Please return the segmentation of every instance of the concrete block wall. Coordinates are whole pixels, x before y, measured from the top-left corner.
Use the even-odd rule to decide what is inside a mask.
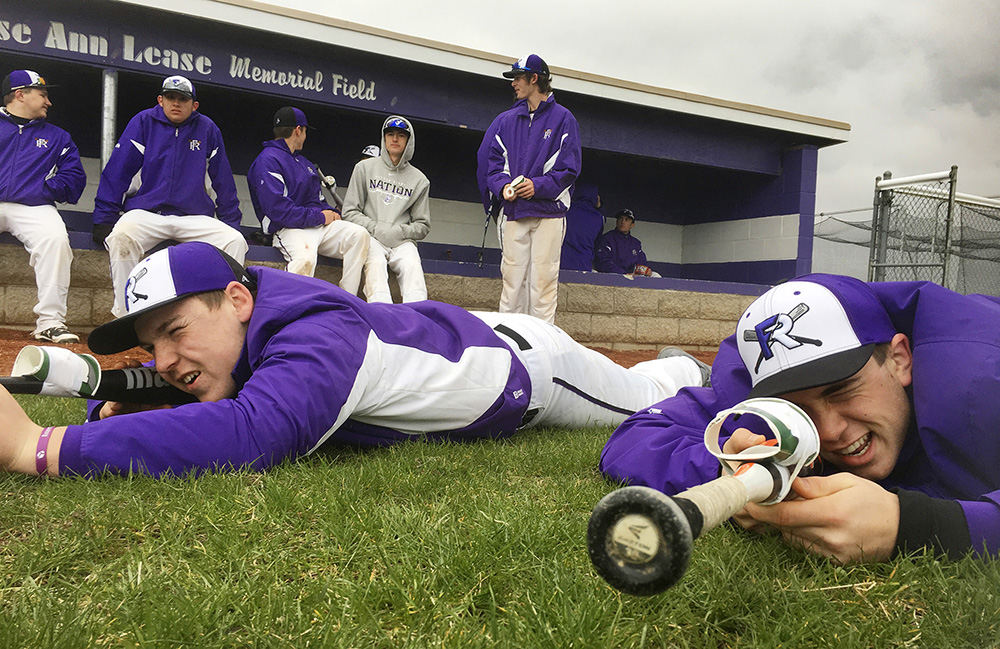
[[[581,283],[562,282],[560,286],[556,323],[580,343],[614,349],[655,349],[669,344],[696,350],[714,350],[721,340],[733,332],[737,318],[754,298],[746,295],[703,293],[675,290],[604,286]],[[85,332],[110,319],[112,296],[107,253],[102,250],[74,250],[71,286],[68,301],[67,325],[75,332]],[[24,248],[14,244],[0,244],[0,325],[21,328],[32,328],[35,318],[32,310],[36,300],[34,277]],[[426,277],[429,298],[458,305],[471,310],[496,311],[501,289],[501,279],[429,273]],[[335,283],[340,280],[341,267],[321,265],[316,273],[319,278]],[[399,300],[398,288],[392,279],[391,286],[395,301]],[[280,267],[277,263],[261,262],[260,265]]]
[[[741,262],[788,259],[796,259],[798,246],[799,214],[769,216],[731,221],[723,221],[689,225],[684,228],[684,246],[682,264]]]

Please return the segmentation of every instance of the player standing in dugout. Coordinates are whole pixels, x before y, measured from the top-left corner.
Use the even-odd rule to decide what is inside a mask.
[[[480,152],[485,154],[485,182],[490,193],[500,201],[502,208],[498,228],[502,250],[501,271],[503,284],[499,307],[500,312],[515,312],[527,308],[526,312],[549,323],[554,323],[557,302],[558,280],[562,241],[565,233],[565,215],[570,206],[571,189],[582,168],[578,125],[571,112],[556,102],[551,87],[549,68],[539,55],[531,54],[515,62],[503,76],[510,79],[517,99],[515,105],[499,115],[487,131]]]

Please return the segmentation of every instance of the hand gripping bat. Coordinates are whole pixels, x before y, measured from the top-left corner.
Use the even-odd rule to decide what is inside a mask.
[[[672,587],[686,571],[694,540],[740,511],[747,503],[774,504],[785,498],[792,482],[819,454],[819,436],[814,424],[798,406],[778,398],[757,398],[747,400],[718,414],[707,426],[704,436],[705,446],[721,463],[723,476],[671,497],[648,487],[637,486],[621,488],[605,496],[594,508],[588,526],[588,552],[597,572],[613,587],[633,595],[651,595]],[[723,453],[718,442],[724,423],[728,432],[743,427],[770,438],[764,443],[734,454]]]
[[[37,394],[49,396],[73,397],[154,405],[166,404],[177,405],[197,401],[193,396],[170,385],[152,368],[144,367],[102,371],[94,357],[87,354],[78,354],[61,347],[39,346],[26,346],[17,355],[10,377],[0,377],[0,384],[13,394]]]

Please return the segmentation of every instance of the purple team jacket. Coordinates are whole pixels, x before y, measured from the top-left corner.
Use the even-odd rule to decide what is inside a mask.
[[[557,103],[551,93],[547,100],[541,103],[531,118],[526,100],[517,101],[513,107],[498,116],[487,132],[486,137],[493,136],[489,143],[486,171],[486,181],[489,192],[498,197],[502,196],[502,188],[520,174],[534,182],[535,193],[532,199],[518,199],[512,202],[501,201],[504,213],[510,221],[528,217],[563,217],[570,205],[570,190],[581,170],[581,153],[578,125],[570,111]]]
[[[141,209],[167,215],[217,215],[220,220],[235,228],[239,228],[241,217],[235,184],[220,130],[212,120],[196,111],[180,125],[175,125],[167,119],[161,106],[155,106],[138,113],[129,121],[101,175],[93,216],[93,223],[116,223],[123,211]]]
[[[1000,551],[1000,437],[995,430],[1000,419],[1000,298],[977,295],[963,296],[928,282],[892,282],[870,284],[898,330],[910,337],[913,357],[911,396],[915,425],[906,438],[895,469],[880,485],[919,491],[936,498],[957,500],[965,513],[973,549],[982,550],[984,543],[991,554]],[[652,487],[670,495],[718,476],[718,461],[703,447],[704,428],[715,414],[747,398],[751,381],[737,351],[734,335],[723,341],[713,366],[711,388],[689,388],[630,417],[615,431],[603,450],[599,468],[609,477]]]
[[[68,428],[60,452],[60,473],[95,477],[105,470],[114,473],[137,471],[157,476],[244,466],[259,470],[312,451],[329,433],[332,441],[375,447],[413,438],[396,430],[362,423],[355,409],[359,383],[366,382],[361,369],[371,348],[377,353],[412,354],[419,359],[433,355],[455,363],[475,349],[502,350],[503,357],[511,360],[505,387],[471,424],[460,429],[438,430],[420,437],[459,440],[511,435],[520,424],[530,399],[531,388],[526,368],[488,325],[460,307],[429,301],[401,305],[368,304],[327,282],[267,268],[253,267],[247,270],[258,282],[258,292],[242,355],[233,373],[239,391],[235,398],[118,416]],[[427,411],[448,407],[449,397],[428,406]],[[471,389],[476,377],[466,377],[461,387]],[[383,342],[372,348],[373,335]],[[455,390],[454,399],[463,399],[461,390]]]
[[[597,206],[598,190],[596,186],[577,181],[574,192],[572,204],[566,215],[566,231],[561,250],[560,269],[570,270],[591,271],[594,267],[595,243],[603,230],[605,218]]]
[[[263,143],[264,148],[251,165],[247,178],[254,209],[266,233],[273,233],[284,228],[306,228],[324,225],[325,219],[322,210],[337,210],[329,205],[323,196],[319,176],[315,165],[298,152],[292,154],[283,139],[275,139]]]
[[[647,261],[646,256],[642,249],[640,241],[629,233],[623,233],[613,229],[601,235],[597,241],[595,259],[595,269],[601,272],[628,274],[632,272],[637,264],[645,265]]]
[[[5,111],[0,111],[0,202],[12,202],[28,206],[53,205],[57,202],[76,203],[84,190],[86,179],[77,148],[67,132],[43,119],[33,120],[22,126],[17,124]]]

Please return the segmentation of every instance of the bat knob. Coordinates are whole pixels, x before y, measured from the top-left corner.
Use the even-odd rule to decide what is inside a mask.
[[[662,592],[677,582],[685,572],[691,555],[693,536],[686,514],[673,500],[661,492],[645,487],[625,487],[607,495],[593,508],[588,527],[588,553],[597,571],[611,586],[628,594],[646,596]]]

